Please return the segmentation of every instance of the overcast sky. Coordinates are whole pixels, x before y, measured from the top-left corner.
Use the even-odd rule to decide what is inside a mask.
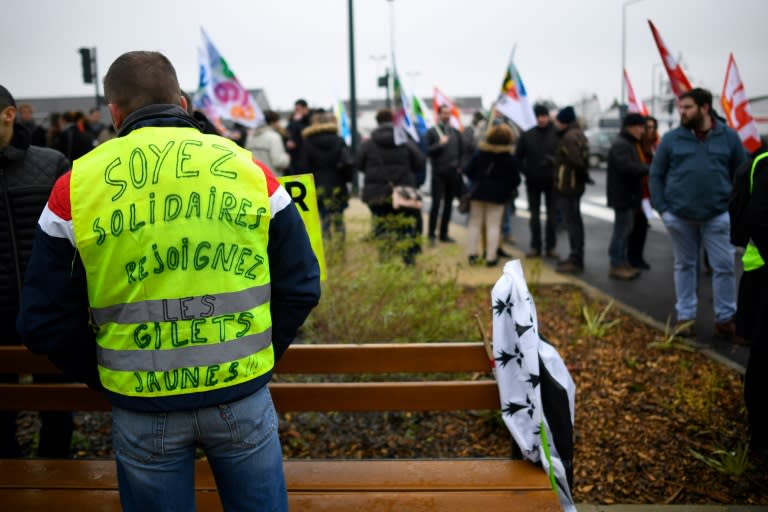
[[[183,89],[194,90],[197,84],[197,48],[200,44],[200,26],[204,27],[241,82],[248,88],[264,88],[272,108],[289,109],[297,97],[304,97],[314,106],[329,106],[337,98],[349,97],[348,0],[234,0],[222,1],[186,0],[2,0],[3,27],[0,31],[0,81],[17,97],[93,95],[93,85],[82,84],[79,46],[97,47],[100,79],[116,56],[131,50],[159,50],[168,56],[175,66]],[[511,49],[516,45],[515,61],[532,99],[549,98],[562,105],[596,93],[604,107],[621,94],[621,33],[623,0],[394,0],[394,49],[399,73],[406,88],[430,98],[434,84],[450,96],[481,95],[486,109],[497,94]],[[768,94],[768,67],[764,53],[768,50],[768,0],[643,0],[626,6],[626,65],[636,92],[643,97],[651,96],[654,72],[659,76],[661,62],[646,21],[651,18],[674,55],[680,55],[691,82],[720,93],[729,53],[733,52],[749,97]],[[374,58],[390,54],[390,3],[386,0],[354,0],[356,74],[358,99],[383,97],[383,90],[376,87],[376,75],[383,74],[386,62]]]

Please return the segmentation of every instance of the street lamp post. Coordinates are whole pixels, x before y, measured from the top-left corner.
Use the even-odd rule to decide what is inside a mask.
[[[353,154],[356,151],[358,142],[357,117],[356,82],[355,75],[355,60],[354,27],[353,0],[348,0],[348,27],[349,49],[350,93],[350,97],[349,102],[350,106],[349,111],[351,138],[351,147]]]
[[[651,109],[651,113],[654,117],[656,114],[656,106],[657,100],[661,95],[661,89],[659,86],[658,96],[657,93],[657,69],[664,64],[660,62],[657,62],[652,65],[652,94]]]
[[[624,71],[626,68],[626,8],[630,5],[639,2],[643,0],[625,0],[622,5],[622,57],[621,64],[622,62],[621,77],[621,93],[619,113],[620,117],[623,117],[623,110],[626,103],[626,86],[624,76]]]

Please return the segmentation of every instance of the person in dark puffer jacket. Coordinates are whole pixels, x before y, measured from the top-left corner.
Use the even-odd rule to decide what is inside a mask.
[[[395,144],[394,137],[393,116],[390,110],[385,109],[377,112],[376,119],[379,126],[371,133],[371,137],[362,144],[356,159],[355,166],[366,176],[361,197],[370,209],[373,219],[374,236],[382,242],[382,251],[391,250],[393,241],[407,266],[415,263],[415,255],[420,251],[419,236],[417,229],[420,211],[407,209],[395,210],[392,205],[392,191],[394,186],[416,186],[416,175],[424,166],[425,158],[415,144],[410,141],[399,145]]]
[[[0,84],[0,325],[4,343],[22,344],[15,326],[20,304],[20,290],[32,246],[38,219],[56,179],[69,169],[69,163],[61,153],[51,149],[30,145],[31,135],[25,127],[15,122],[16,106],[14,99],[7,89]],[[45,457],[68,457],[72,431],[71,412],[41,412],[42,425],[37,455]],[[16,435],[16,413],[3,411],[0,415],[0,457],[17,457],[21,455]],[[18,382],[18,375],[0,375],[1,382]]]
[[[331,113],[319,111],[312,114],[310,126],[302,131],[303,142],[298,159],[298,171],[291,171],[292,174],[309,172],[313,174],[317,191],[318,205],[322,226],[323,237],[330,240],[335,232],[342,242],[346,233],[343,218],[344,210],[348,207],[349,195],[347,184],[353,180],[353,158],[343,138],[338,135],[338,127],[335,116]]]
[[[488,258],[495,257],[486,261],[486,266],[495,266],[498,262],[499,239],[504,206],[510,199],[521,181],[518,161],[512,153],[512,131],[506,124],[498,124],[490,129],[485,141],[480,144],[477,151],[467,164],[463,171],[471,183],[467,254],[470,265],[478,262],[477,250],[484,228],[485,252]]]

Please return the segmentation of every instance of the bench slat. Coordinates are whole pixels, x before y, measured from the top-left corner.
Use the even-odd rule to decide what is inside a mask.
[[[512,490],[516,491],[551,490],[544,471],[528,461],[492,458],[482,459],[429,459],[301,460],[291,459],[283,461],[288,489],[295,492],[426,491],[469,491],[474,490],[497,491]],[[0,489],[58,489],[81,490],[117,490],[116,466],[113,460],[0,459]],[[216,487],[209,464],[204,459],[196,463],[196,488],[200,490],[215,491]]]
[[[278,364],[276,373],[337,374],[414,372],[412,373],[437,372],[488,372],[490,368],[483,344],[474,342],[460,343],[371,344],[353,344],[292,345]],[[0,346],[0,373],[15,373],[20,371],[24,373],[55,374],[59,373],[55,366],[45,357],[31,353],[24,346]]]
[[[354,383],[271,383],[270,388],[278,412],[301,411],[388,411],[403,410],[408,411],[482,409],[499,409],[499,397],[496,382],[488,380],[473,381],[378,382]],[[103,395],[80,384],[0,384],[0,410],[75,410],[80,411],[111,410],[111,406]]]

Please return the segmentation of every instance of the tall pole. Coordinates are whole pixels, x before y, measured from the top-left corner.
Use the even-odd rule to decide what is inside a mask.
[[[389,7],[390,42],[390,53],[392,73],[387,72],[387,76],[392,78],[387,83],[386,106],[387,110],[391,108],[390,95],[390,82],[392,82],[392,86],[394,86],[394,82],[393,82],[396,69],[395,67],[394,52],[394,12],[394,0],[387,0]]]
[[[99,76],[98,71],[97,58],[96,47],[93,47],[91,51],[91,60],[93,72],[93,80],[95,85],[96,103],[95,105],[98,109],[101,105],[101,101],[99,83]]]
[[[350,86],[350,103],[349,108],[351,139],[351,148],[353,153],[357,151],[358,141],[357,118],[356,85],[355,74],[354,30],[353,0],[348,0],[348,15],[349,49]]]
[[[621,48],[622,53],[621,66],[621,96],[619,104],[619,114],[620,118],[623,117],[623,109],[626,102],[626,86],[624,76],[624,72],[626,68],[626,8],[630,5],[641,1],[643,0],[625,0],[622,5],[622,44]]]

